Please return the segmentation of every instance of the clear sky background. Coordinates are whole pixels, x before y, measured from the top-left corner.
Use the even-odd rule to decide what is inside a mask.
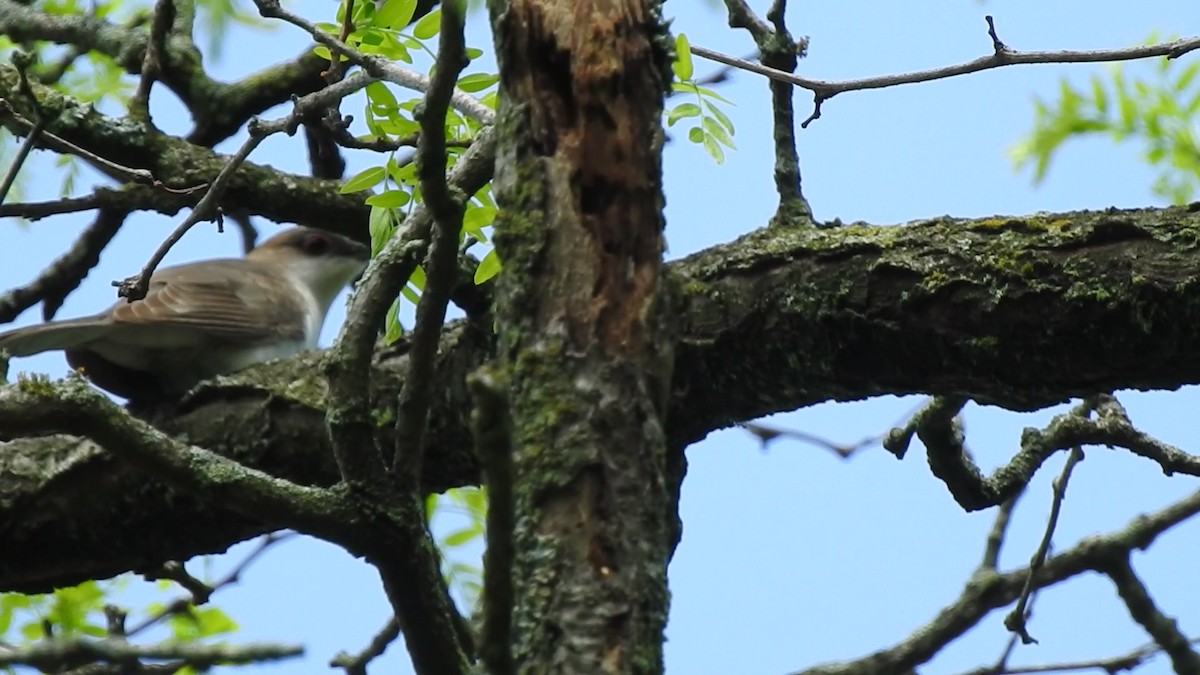
[[[788,672],[821,662],[859,657],[902,640],[955,597],[979,561],[995,510],[965,514],[928,470],[918,444],[903,462],[874,446],[846,462],[818,448],[782,441],[761,452],[756,440],[740,430],[724,430],[692,447],[681,508],[686,530],[670,569],[673,598],[665,654],[672,675]],[[798,135],[805,190],[818,218],[889,224],[942,215],[977,216],[1162,204],[1149,190],[1155,175],[1140,159],[1137,144],[1115,145],[1106,138],[1072,142],[1057,155],[1045,183],[1035,187],[1028,172],[1016,173],[1006,153],[1032,126],[1034,97],[1055,98],[1060,77],[1081,85],[1104,65],[1012,67],[930,83],[840,95],[824,104],[823,117]],[[991,53],[983,15],[994,14],[1001,39],[1017,50],[1098,49],[1140,44],[1152,33],[1200,34],[1195,0],[1162,0],[1138,3],[1103,0],[902,3],[845,0],[792,3],[792,32],[813,38],[800,74],[832,81],[954,64]],[[320,673],[337,650],[359,651],[390,615],[373,569],[332,546],[299,537],[275,548],[215,601],[243,625],[236,639],[304,642],[306,660],[259,668],[255,672]],[[669,256],[676,259],[765,225],[774,208],[769,98],[763,79],[739,72],[719,91],[732,101],[738,148],[718,167],[679,130],[665,154]],[[1018,648],[1013,664],[1118,655],[1148,641],[1104,577],[1086,575],[1039,595],[1029,630],[1041,644]],[[1192,477],[1165,478],[1156,464],[1094,447],[1073,477],[1054,545],[1059,550],[1188,494],[1198,486]],[[1163,611],[1178,618],[1185,633],[1200,636],[1200,592],[1194,579],[1200,523],[1176,528],[1133,562]],[[136,272],[173,225],[170,219],[139,213],[127,225],[59,317],[93,313],[115,299],[109,282]],[[768,422],[848,443],[885,430],[921,402],[918,397],[823,405],[771,418]],[[87,218],[62,218],[26,224],[0,222],[0,287],[25,284],[89,222]],[[1200,451],[1194,424],[1197,390],[1121,395],[1136,425],[1185,449]],[[1043,425],[1057,409],[1030,415],[971,405],[966,414],[967,442],[986,471],[1002,463],[1016,450],[1022,427]],[[298,29],[282,25],[265,35],[236,27],[225,42],[223,58],[207,62],[218,76],[231,79],[294,54],[308,42]],[[1005,568],[1026,564],[1040,538],[1061,456],[1046,464],[1018,509],[1002,561]],[[724,13],[698,0],[672,0],[666,11],[693,43],[739,56],[753,52],[750,38],[727,28]],[[920,672],[958,673],[996,660],[1007,640],[1001,611]],[[239,254],[237,236],[201,224],[172,253],[168,262]],[[302,140],[275,135],[250,160],[306,174]],[[53,157],[40,152],[31,167],[26,198],[54,198],[60,182],[49,173]],[[152,98],[155,120],[169,131],[186,132],[190,120],[160,85]],[[61,354],[14,361],[15,369],[65,374]],[[372,672],[411,673],[402,644],[395,644]],[[314,20],[331,20],[334,3],[304,0],[289,5]],[[485,16],[472,14],[469,44],[491,50]],[[152,594],[133,582],[123,596],[136,607]],[[332,339],[343,315],[339,304],[325,328],[325,344]],[[352,174],[378,160],[371,155],[350,156]],[[210,564],[217,571],[237,560],[244,546]],[[361,118],[361,98],[343,104],[343,112]],[[800,119],[808,113],[811,96],[797,94]],[[1170,672],[1161,658],[1139,673]],[[1127,65],[1129,72],[1151,73],[1146,63]],[[698,75],[717,69],[697,58]],[[93,179],[87,174],[76,185],[85,193]],[[17,324],[40,320],[33,308]],[[218,148],[231,153],[240,137]],[[751,2],[762,13],[770,3]]]

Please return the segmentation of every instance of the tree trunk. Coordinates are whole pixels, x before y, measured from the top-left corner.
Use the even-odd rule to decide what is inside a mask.
[[[661,117],[663,97],[670,80],[669,37],[655,3],[638,0],[516,0],[491,5],[502,76],[496,185],[501,209],[495,244],[505,267],[497,294],[501,366],[510,384],[515,461],[514,653],[521,672],[572,673],[661,673],[662,641],[668,606],[666,577],[676,505],[675,492],[667,473],[665,419],[672,359],[672,340],[662,321],[663,196],[661,190]]]

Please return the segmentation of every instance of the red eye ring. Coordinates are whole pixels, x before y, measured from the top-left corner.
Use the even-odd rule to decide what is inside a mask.
[[[319,256],[328,252],[332,243],[329,238],[322,234],[309,234],[301,241],[301,248],[307,255],[314,256]]]

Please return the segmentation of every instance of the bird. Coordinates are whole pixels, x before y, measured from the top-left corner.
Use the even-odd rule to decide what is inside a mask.
[[[122,299],[103,312],[80,318],[48,322],[0,333],[0,351],[17,358],[54,350],[64,350],[68,364],[100,388],[133,402],[178,398],[204,380],[314,348],[330,306],[339,292],[365,269],[370,248],[346,237],[310,227],[296,227],[275,235],[247,253],[244,258],[214,259],[160,269],[152,274],[145,298],[131,302]]]

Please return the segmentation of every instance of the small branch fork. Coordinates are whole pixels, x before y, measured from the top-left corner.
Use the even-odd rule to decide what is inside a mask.
[[[734,57],[703,47],[692,45],[693,54],[728,66],[765,76],[775,81],[782,82],[812,91],[814,95],[814,110],[801,124],[802,129],[821,117],[821,103],[838,94],[850,91],[883,88],[906,84],[938,80],[1010,65],[1060,63],[1086,63],[1124,61],[1156,57],[1177,58],[1200,48],[1200,37],[1185,38],[1163,43],[1126,48],[1089,51],[1070,50],[1048,51],[1019,51],[1011,49],[998,38],[992,17],[987,15],[988,32],[993,44],[993,54],[960,64],[919,71],[836,82],[810,79],[761,64]]]
[[[799,671],[796,675],[840,675],[885,674],[911,672],[975,626],[989,613],[1016,601],[1030,588],[1034,591],[1054,585],[1089,571],[1099,572],[1113,578],[1134,619],[1144,626],[1156,642],[1124,656],[1082,663],[1022,668],[1005,666],[1007,655],[999,663],[972,671],[969,675],[1013,675],[1023,673],[1065,671],[1083,666],[1101,668],[1111,663],[1130,668],[1140,664],[1155,653],[1166,651],[1171,657],[1177,672],[1198,672],[1192,646],[1197,642],[1183,636],[1171,620],[1155,608],[1145,590],[1128,569],[1128,557],[1134,549],[1147,549],[1158,536],[1200,513],[1200,490],[1190,496],[1157,512],[1135,518],[1122,529],[1084,540],[1059,554],[1047,557],[1037,572],[1028,567],[1005,572],[998,572],[993,566],[1006,532],[1011,505],[1002,510],[988,538],[983,563],[965,585],[958,598],[940,610],[934,619],[915,630],[904,641],[859,660],[822,665]]]
[[[129,211],[101,206],[93,223],[86,228],[70,249],[53,261],[30,284],[12,289],[0,296],[0,323],[11,322],[21,313],[38,302],[43,302],[43,319],[51,320],[69,293],[74,290],[91,269],[98,263],[100,254],[117,233]]]
[[[27,665],[39,667],[51,672],[60,672],[67,668],[83,668],[100,662],[117,663],[127,666],[146,660],[171,662],[163,665],[170,673],[189,665],[199,669],[230,658],[237,663],[257,663],[303,655],[303,648],[296,646],[264,644],[242,646],[194,644],[180,645],[186,649],[172,651],[172,642],[149,645],[129,645],[128,640],[172,616],[189,614],[195,606],[206,603],[215,592],[236,582],[241,573],[268,548],[292,535],[271,534],[261,538],[258,546],[226,575],[212,584],[206,584],[187,573],[182,563],[170,562],[145,575],[148,580],[167,579],[174,581],[189,591],[189,595],[178,598],[131,628],[125,627],[126,611],[111,605],[105,607],[108,623],[108,637],[96,640],[55,638],[20,648],[0,643],[0,665]]]
[[[229,159],[209,186],[207,191],[190,213],[159,246],[139,274],[113,284],[118,287],[118,295],[131,302],[145,298],[154,271],[174,245],[196,224],[203,220],[216,220],[219,228],[223,226],[219,205],[221,197],[238,169],[261,142],[271,135],[282,132],[292,135],[296,132],[305,115],[315,110],[319,110],[364,87],[375,79],[364,73],[360,73],[306,96],[293,99],[293,111],[287,116],[273,121],[263,122],[254,117],[248,126],[249,137]]]
[[[1021,448],[1008,463],[985,478],[966,449],[959,414],[968,400],[958,397],[937,397],[916,413],[906,425],[892,430],[884,441],[884,448],[902,459],[914,435],[918,436],[926,448],[930,467],[934,474],[946,484],[957,503],[967,510],[977,510],[1000,504],[1019,492],[1048,458],[1061,450],[1090,445],[1121,447],[1159,464],[1166,475],[1181,474],[1200,476],[1200,458],[1150,436],[1134,427],[1125,410],[1112,395],[1104,394],[1089,398],[1070,412],[1057,416],[1042,430],[1026,429],[1022,435]]]
[[[773,130],[775,151],[774,176],[779,202],[776,212],[770,221],[771,227],[794,227],[800,224],[812,225],[812,209],[802,193],[800,168],[795,133],[794,88],[787,83],[774,80],[769,84],[772,96]],[[731,27],[746,29],[753,38],[762,56],[761,60],[764,66],[775,71],[791,73],[797,68],[799,58],[806,53],[807,40],[795,41],[788,30],[785,21],[787,5],[786,0],[775,0],[767,12],[767,21],[760,20],[743,0],[725,0]],[[694,47],[693,52],[700,54]]]

